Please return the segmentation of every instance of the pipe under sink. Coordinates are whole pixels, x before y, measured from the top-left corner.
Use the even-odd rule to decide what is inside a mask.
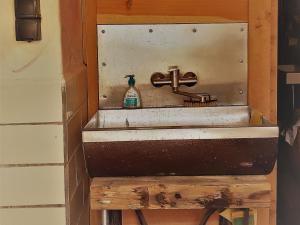
[[[276,160],[278,132],[278,127],[265,121],[258,125],[251,125],[251,109],[246,106],[226,106],[224,107],[169,108],[150,108],[129,110],[125,109],[99,110],[83,130],[83,140],[88,170],[91,176],[139,176],[162,175],[238,175],[265,174],[271,172]]]

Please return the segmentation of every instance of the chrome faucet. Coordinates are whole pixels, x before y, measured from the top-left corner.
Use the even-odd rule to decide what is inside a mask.
[[[188,72],[182,75],[180,73],[180,69],[176,66],[170,66],[168,70],[169,74],[165,74],[158,72],[152,74],[151,78],[151,82],[154,87],[161,87],[165,85],[170,85],[172,88],[173,93],[189,97],[192,99],[197,99],[199,102],[204,103],[210,102],[212,101],[216,101],[216,99],[212,99],[210,95],[206,93],[194,93],[184,92],[179,90],[180,85],[184,85],[190,87],[194,86],[197,82],[198,81],[197,76],[196,74],[192,72]]]
[[[151,75],[151,81],[154,87],[160,87],[165,85],[169,85],[172,87],[173,91],[174,92],[178,91],[179,86],[181,85],[185,85],[190,87],[195,85],[198,81],[197,78],[196,74],[195,74],[191,72],[186,73],[183,75],[180,74],[180,69],[176,66],[170,66],[168,70],[169,74],[165,74],[157,72]]]

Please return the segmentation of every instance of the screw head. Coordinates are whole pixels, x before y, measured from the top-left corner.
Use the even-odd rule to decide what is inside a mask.
[[[197,32],[197,29],[195,28],[194,27],[192,31],[195,33]]]
[[[240,30],[242,32],[245,30],[244,27],[241,27]]]
[[[239,92],[241,95],[244,94],[243,90],[240,90]]]
[[[153,33],[153,29],[150,28],[149,31],[149,33]]]
[[[102,62],[102,66],[105,67],[107,64],[104,62]]]
[[[105,34],[103,33],[107,32],[103,29],[102,31],[101,29],[101,33]]]
[[[244,60],[242,59],[239,60],[240,63],[244,63]]]

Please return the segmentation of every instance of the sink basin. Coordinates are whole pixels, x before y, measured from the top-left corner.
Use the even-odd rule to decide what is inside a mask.
[[[277,152],[278,130],[277,126],[264,121],[258,125],[251,125],[251,112],[248,106],[227,106],[225,107],[165,108],[152,108],[128,110],[124,109],[99,110],[84,128],[82,135],[87,168],[91,177],[102,176],[155,176],[174,175],[178,176],[219,175],[251,175],[266,174],[271,172],[275,164]]]

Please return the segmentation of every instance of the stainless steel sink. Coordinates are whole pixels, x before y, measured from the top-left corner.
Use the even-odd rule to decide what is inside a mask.
[[[237,175],[266,174],[272,171],[276,160],[278,132],[277,126],[264,121],[258,125],[251,125],[251,113],[248,106],[228,106],[221,107],[173,108],[152,108],[129,110],[124,109],[108,110],[99,110],[83,130],[83,141],[88,171],[92,177],[99,176],[136,176],[169,175]]]

